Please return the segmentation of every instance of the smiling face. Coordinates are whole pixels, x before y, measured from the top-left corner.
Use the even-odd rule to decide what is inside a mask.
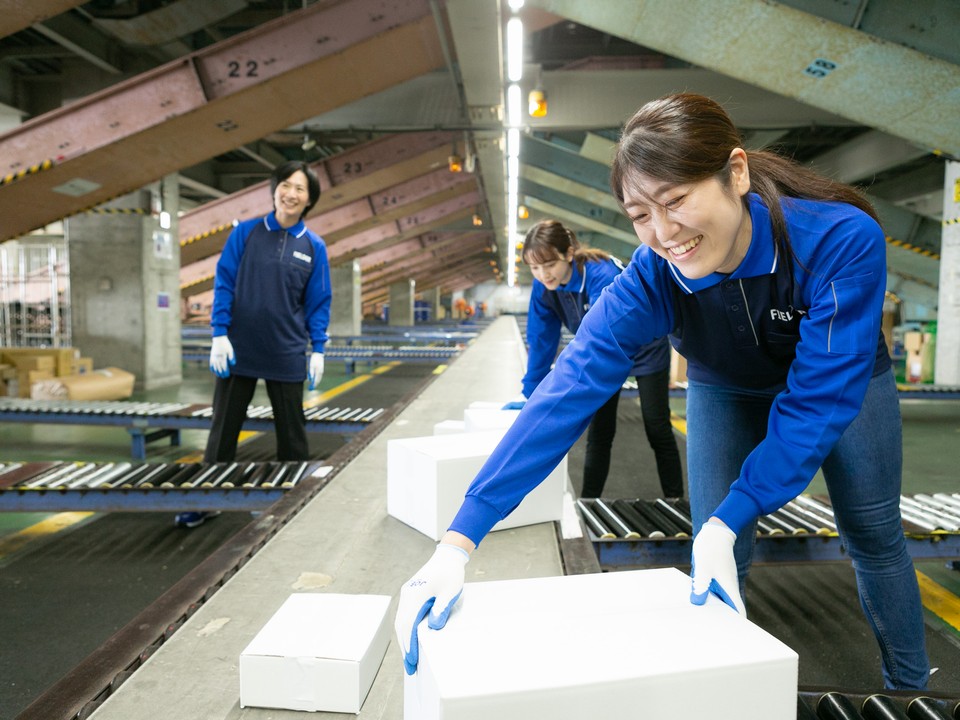
[[[716,272],[729,273],[736,269],[746,255],[750,243],[752,227],[750,216],[742,201],[750,186],[746,155],[742,149],[736,147],[729,157],[729,186],[725,186],[716,177],[684,184],[673,184],[640,175],[630,175],[623,184],[623,206],[640,241],[673,264],[688,278],[698,279]]]
[[[566,284],[571,279],[573,271],[572,262],[574,254],[573,248],[569,248],[566,254],[562,255],[556,252],[552,258],[530,257],[525,253],[524,260],[527,264],[534,278],[539,281],[549,290],[555,290],[560,286]]]
[[[302,171],[297,170],[288,177],[278,183],[274,192],[274,201],[275,215],[280,226],[286,228],[293,226],[299,221],[306,208],[310,198],[307,176]]]

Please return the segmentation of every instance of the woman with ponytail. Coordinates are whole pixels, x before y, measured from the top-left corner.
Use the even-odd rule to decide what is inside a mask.
[[[674,94],[647,103],[626,124],[614,156],[610,186],[641,242],[628,267],[612,282],[584,318],[575,339],[562,354],[468,490],[463,505],[433,557],[402,590],[396,629],[409,659],[416,656],[416,613],[428,606],[430,627],[441,627],[462,586],[466,558],[489,530],[553,469],[599,408],[626,378],[639,348],[666,334],[688,363],[687,418],[687,474],[695,537],[692,547],[692,603],[703,604],[710,591],[744,614],[743,590],[759,518],[798,496],[822,468],[841,540],[853,563],[862,608],[878,642],[884,685],[892,689],[925,689],[929,673],[918,581],[906,545],[899,508],[902,468],[902,438],[898,396],[880,323],[886,282],[886,240],[873,209],[860,192],[768,152],[746,151],[730,117],[718,103],[698,94]]]
[[[528,364],[522,383],[522,395],[528,399],[548,373],[557,355],[563,326],[575,335],[588,309],[598,300],[603,289],[623,271],[623,265],[603,250],[581,246],[573,231],[554,219],[535,224],[527,233],[523,244],[522,257],[534,277],[527,320]],[[666,498],[681,498],[684,494],[681,461],[670,419],[669,390],[670,345],[664,336],[641,348],[635,356],[631,373],[637,381],[645,434],[654,453],[661,489]],[[585,451],[581,497],[592,498],[601,496],[609,470],[612,446],[616,431],[618,405],[621,392],[619,387],[597,411],[589,425]]]

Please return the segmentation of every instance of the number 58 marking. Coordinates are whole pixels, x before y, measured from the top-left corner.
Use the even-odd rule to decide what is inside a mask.
[[[817,58],[806,67],[803,72],[806,74],[818,79],[825,77],[839,66],[836,63],[822,58]]]

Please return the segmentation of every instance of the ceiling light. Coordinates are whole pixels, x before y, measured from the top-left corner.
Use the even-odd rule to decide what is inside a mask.
[[[517,82],[522,78],[523,68],[523,25],[521,19],[514,17],[507,22],[507,71],[508,79],[512,82]]]
[[[448,157],[448,170],[452,173],[459,173],[463,171],[463,161],[462,157],[457,154],[453,154]]]
[[[304,151],[308,151],[312,149],[317,145],[317,141],[315,139],[311,138],[309,134],[305,134],[300,148]]]

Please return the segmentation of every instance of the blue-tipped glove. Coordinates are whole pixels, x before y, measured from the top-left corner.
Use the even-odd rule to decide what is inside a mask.
[[[210,370],[219,377],[224,378],[230,376],[230,367],[236,363],[234,351],[231,343],[226,335],[213,337],[209,364]]]
[[[312,391],[319,385],[324,371],[324,357],[323,353],[317,352],[313,352],[310,357],[309,364],[309,373],[308,371],[309,384],[308,389]]]
[[[418,627],[429,612],[428,627],[437,631],[444,627],[452,609],[462,593],[465,574],[465,566],[469,559],[467,551],[455,545],[440,543],[429,561],[401,588],[398,609],[395,621],[395,630],[401,649],[405,669],[408,675],[413,675],[416,671],[419,659]]]
[[[503,406],[501,410],[521,410],[524,406],[527,399],[525,395],[521,393],[515,398]]]
[[[741,615],[746,618],[746,608],[740,595],[738,575],[734,553],[735,533],[720,521],[711,521],[704,524],[697,534],[692,547],[692,589],[690,597],[691,603],[702,606],[706,601],[708,592],[712,592]]]

